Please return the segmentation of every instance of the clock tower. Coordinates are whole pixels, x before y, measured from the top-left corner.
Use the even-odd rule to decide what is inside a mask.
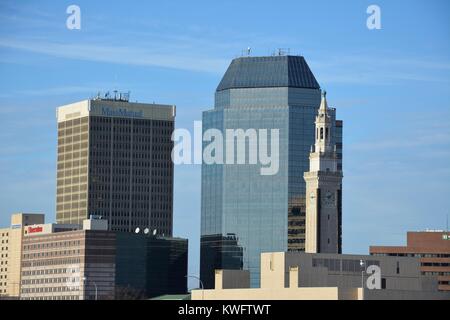
[[[316,128],[315,133],[315,145],[311,147],[309,172],[304,172],[304,177],[306,184],[306,228],[305,251],[311,253],[342,253],[342,171],[338,163],[338,156],[336,152],[336,147],[332,134],[332,120],[330,116],[326,98],[326,92],[324,92],[321,101],[315,123]]]

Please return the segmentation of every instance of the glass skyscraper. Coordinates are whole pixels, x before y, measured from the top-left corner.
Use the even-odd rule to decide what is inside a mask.
[[[302,174],[309,170],[309,152],[315,140],[314,123],[321,98],[320,87],[304,58],[300,56],[279,56],[262,57],[242,57],[233,60],[216,90],[214,109],[203,112],[203,132],[209,129],[219,129],[225,137],[225,129],[279,129],[279,171],[274,175],[261,175],[259,164],[202,164],[201,224],[201,251],[200,276],[206,288],[212,288],[214,284],[214,269],[244,269],[250,271],[252,287],[259,286],[260,252],[293,251],[303,251],[305,238],[305,183]],[[342,122],[335,120],[335,110],[331,110],[334,134],[338,154],[342,155]]]

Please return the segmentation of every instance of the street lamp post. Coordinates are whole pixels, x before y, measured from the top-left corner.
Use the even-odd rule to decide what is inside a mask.
[[[191,275],[187,275],[184,277],[189,278],[193,278],[198,280],[200,284],[202,292],[202,300],[204,300],[204,288],[202,280],[197,276]]]
[[[362,300],[364,300],[364,277],[365,267],[365,263],[361,258],[360,263],[360,265],[362,269],[361,274],[361,280],[362,296]]]

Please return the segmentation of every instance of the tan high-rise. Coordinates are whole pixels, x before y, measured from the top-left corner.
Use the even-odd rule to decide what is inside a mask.
[[[56,204],[57,223],[80,224],[91,215],[101,216],[109,221],[110,230],[128,232],[143,228],[157,229],[158,234],[172,236],[173,222],[173,164],[171,160],[172,143],[171,135],[174,128],[175,106],[137,103],[114,99],[101,99],[97,98],[59,107],[57,111],[58,125],[57,194]]]

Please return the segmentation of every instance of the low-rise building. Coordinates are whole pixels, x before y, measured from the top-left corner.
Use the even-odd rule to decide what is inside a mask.
[[[31,235],[24,238],[23,247],[21,294],[21,299],[28,300],[65,300],[110,299],[114,298],[115,280],[115,233],[103,230],[77,230],[71,231],[51,233],[44,233],[37,235]]]
[[[188,239],[159,236],[155,231],[150,235],[148,228],[142,232],[138,229],[133,233],[109,231],[108,221],[95,216],[83,221],[83,225],[71,224],[44,224],[44,215],[20,214],[13,215],[11,228],[0,229],[0,299],[50,300],[142,299],[169,294],[187,294]]]
[[[187,239],[163,237],[141,233],[132,233],[108,231],[108,221],[97,218],[83,221],[83,228],[79,230],[68,230],[72,225],[41,225],[31,226],[23,242],[22,276],[21,299],[44,300],[84,300],[117,299],[143,299],[165,294],[182,294],[187,292],[187,257],[188,243]]]
[[[27,213],[16,213],[11,216],[11,225],[7,228],[0,229],[0,299],[17,299],[20,294],[21,275],[20,270],[22,254],[22,243],[25,229],[31,225],[44,223],[45,218],[45,214]]]
[[[423,275],[432,275],[438,277],[439,285],[439,290],[450,292],[450,233],[443,231],[425,231],[421,232],[407,232],[407,242],[406,246],[370,246],[370,254],[377,257],[383,256],[396,257],[416,257],[420,259],[420,269]]]
[[[260,288],[249,288],[249,271],[239,270],[216,270],[215,289],[209,290],[192,290],[192,300],[338,300],[407,299],[450,299],[450,294],[438,291],[438,282],[436,277],[420,274],[420,259],[412,257],[378,257],[365,255],[321,254],[294,252],[261,253],[261,261]]]

